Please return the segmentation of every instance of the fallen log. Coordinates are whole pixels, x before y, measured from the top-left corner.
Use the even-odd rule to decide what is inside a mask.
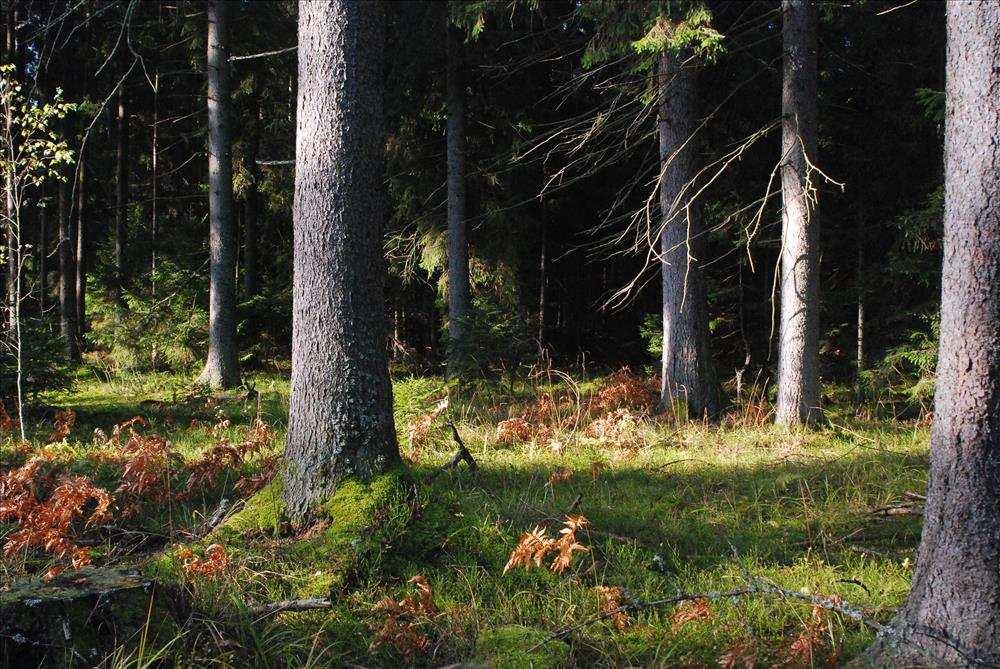
[[[147,649],[168,643],[177,628],[176,613],[179,601],[175,594],[152,580],[131,571],[92,567],[78,570],[66,572],[46,582],[39,578],[27,578],[13,582],[7,590],[0,592],[0,666],[93,666],[118,649],[137,645],[144,638]]]

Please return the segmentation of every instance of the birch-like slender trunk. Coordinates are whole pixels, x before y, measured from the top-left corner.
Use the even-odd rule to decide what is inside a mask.
[[[82,337],[88,330],[86,307],[86,286],[88,265],[87,260],[89,219],[87,204],[87,180],[86,157],[82,152],[79,159],[79,175],[76,192],[77,197],[75,235],[75,258],[74,265],[75,279],[75,289],[74,293],[75,305],[76,325],[78,337]]]

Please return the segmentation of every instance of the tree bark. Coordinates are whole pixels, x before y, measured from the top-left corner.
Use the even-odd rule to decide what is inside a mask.
[[[815,192],[807,192],[808,163],[816,159],[817,89],[817,6],[814,0],[782,0],[783,23],[782,32],[784,53],[782,103],[782,225],[780,327],[776,420],[778,424],[791,425],[809,421],[818,407],[819,383],[818,375],[819,325],[819,223],[815,208]]]
[[[865,332],[866,324],[866,292],[865,269],[865,256],[864,251],[867,240],[865,218],[859,214],[856,227],[857,257],[856,289],[857,293],[856,339],[856,362],[855,395],[858,402],[862,401],[862,375],[866,366]]]
[[[116,211],[114,257],[115,261],[114,298],[119,314],[125,310],[124,292],[128,286],[126,255],[128,228],[128,171],[129,149],[129,110],[125,83],[123,82],[118,91],[117,122],[117,158],[116,181]]]
[[[87,184],[86,157],[82,152],[79,159],[79,177],[77,185],[77,220],[75,228],[75,260],[74,264],[75,278],[75,289],[74,293],[76,322],[78,338],[88,331],[86,312],[86,288],[87,266],[88,226],[87,196],[86,192]]]
[[[708,345],[707,306],[706,290],[699,264],[702,230],[699,202],[689,202],[693,190],[689,185],[695,174],[692,135],[695,129],[695,110],[696,102],[694,72],[690,67],[683,67],[678,56],[665,51],[659,61],[660,95],[658,125],[661,168],[660,203],[662,218],[661,255],[663,344],[661,363],[661,407],[670,409],[679,401],[685,403],[688,417],[697,418],[718,412],[720,394]]]
[[[466,215],[464,108],[464,83],[462,73],[461,35],[447,18],[447,106],[448,112],[446,132],[447,136],[447,197],[448,247],[449,367],[450,373],[457,373],[468,361],[470,344],[467,331],[470,298],[469,255]]]
[[[44,184],[39,193],[39,204],[37,208],[38,224],[38,274],[39,296],[39,312],[43,320],[48,306],[48,248],[49,244],[48,237],[48,226]]]
[[[18,262],[20,251],[16,227],[17,214],[14,210],[17,205],[14,196],[14,185],[11,178],[7,178],[4,185],[5,195],[5,207],[7,215],[6,234],[6,250],[7,270],[6,299],[8,332],[12,346],[14,346],[17,312],[17,304],[20,299],[18,287],[20,268]],[[17,3],[8,1],[6,9],[5,57],[7,62],[13,64],[15,69],[12,78],[20,84],[23,80],[23,73],[20,44],[17,38],[16,29],[18,21],[19,8]],[[12,129],[12,118],[8,114],[5,119],[8,134],[17,144],[17,131]]]
[[[380,3],[325,0],[299,2],[298,104],[295,177],[292,378],[284,495],[289,519],[298,524],[348,476],[368,477],[399,462],[389,377],[384,306],[385,272],[381,233],[384,220],[384,141],[382,92],[383,26]]]
[[[208,20],[207,61],[209,145],[210,277],[209,324],[209,344],[207,362],[197,382],[212,388],[230,388],[240,385],[240,372],[235,339],[235,249],[236,243],[233,219],[233,197],[231,151],[231,126],[229,77],[228,16],[230,3],[223,0],[209,0],[207,4]]]
[[[543,194],[539,198],[540,234],[539,290],[538,309],[538,330],[537,335],[539,350],[544,351],[545,345],[546,317],[547,267],[548,263],[547,250],[547,224],[545,198]]]
[[[259,127],[255,125],[251,133],[247,162],[249,177],[244,205],[244,262],[243,285],[245,297],[250,299],[258,293],[258,262],[257,255],[258,217],[260,202],[259,193],[260,171],[256,163],[259,152]]]
[[[76,318],[74,234],[69,204],[68,186],[66,182],[60,180],[58,188],[58,202],[57,209],[59,232],[59,271],[60,331],[66,357],[71,363],[80,359]]]
[[[153,113],[151,135],[151,218],[150,222],[151,232],[151,252],[150,261],[151,283],[151,291],[154,298],[156,297],[157,248],[159,233],[158,207],[159,179],[158,155],[159,151],[158,131],[159,119],[159,72],[154,75],[153,98]]]
[[[924,525],[909,597],[893,622],[897,633],[878,639],[867,659],[892,665],[993,666],[1000,664],[1000,400],[1000,199],[1000,38],[1000,5],[990,2],[954,2],[947,5],[944,258],[938,375],[931,442],[931,457]]]

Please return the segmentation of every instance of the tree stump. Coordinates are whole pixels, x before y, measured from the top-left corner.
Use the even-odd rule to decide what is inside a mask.
[[[5,591],[0,592],[0,666],[92,666],[119,648],[131,649],[143,644],[148,654],[168,642],[176,628],[175,610],[166,590],[157,583],[134,572],[116,569],[88,567],[60,575],[45,583],[39,578],[29,578],[16,581]]]

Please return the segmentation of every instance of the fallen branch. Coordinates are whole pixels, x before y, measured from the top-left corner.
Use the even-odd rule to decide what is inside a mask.
[[[913,515],[919,516],[923,515],[923,507],[915,504],[894,503],[889,505],[872,509],[870,513],[873,515],[888,516]]]
[[[601,621],[620,615],[652,608],[660,608],[688,601],[693,601],[701,599],[714,600],[738,597],[755,593],[754,588],[742,588],[723,592],[712,591],[704,593],[690,594],[682,593],[672,597],[649,601],[633,601],[594,615],[577,624],[564,627],[554,632],[528,649],[529,654],[549,642],[562,639],[578,630]]]
[[[456,468],[464,460],[471,471],[475,472],[478,468],[477,464],[471,453],[467,448],[461,438],[456,426],[453,422],[446,423],[452,429],[453,438],[458,446],[458,449],[449,462],[441,467],[446,470]]]
[[[331,599],[325,598],[306,598],[302,599],[286,600],[252,607],[247,611],[252,615],[258,617],[263,617],[284,612],[297,612],[332,608],[335,604]]]
[[[552,641],[561,639],[586,626],[623,614],[627,614],[647,609],[657,609],[689,601],[731,599],[746,596],[774,596],[783,599],[792,599],[806,602],[824,609],[836,612],[873,629],[881,636],[890,637],[911,644],[929,659],[936,659],[924,646],[895,628],[881,623],[866,615],[859,609],[851,606],[839,598],[830,598],[784,589],[761,579],[754,579],[754,583],[746,587],[727,591],[712,591],[701,593],[680,593],[672,597],[648,601],[636,600],[594,615],[575,625],[566,626],[554,632],[530,648],[529,653]],[[932,638],[951,647],[971,662],[976,662],[975,658],[971,658],[952,643],[935,635],[923,632]]]
[[[234,56],[229,57],[229,62],[235,62],[263,58],[286,53],[297,50],[297,45],[281,49],[246,55]]]

